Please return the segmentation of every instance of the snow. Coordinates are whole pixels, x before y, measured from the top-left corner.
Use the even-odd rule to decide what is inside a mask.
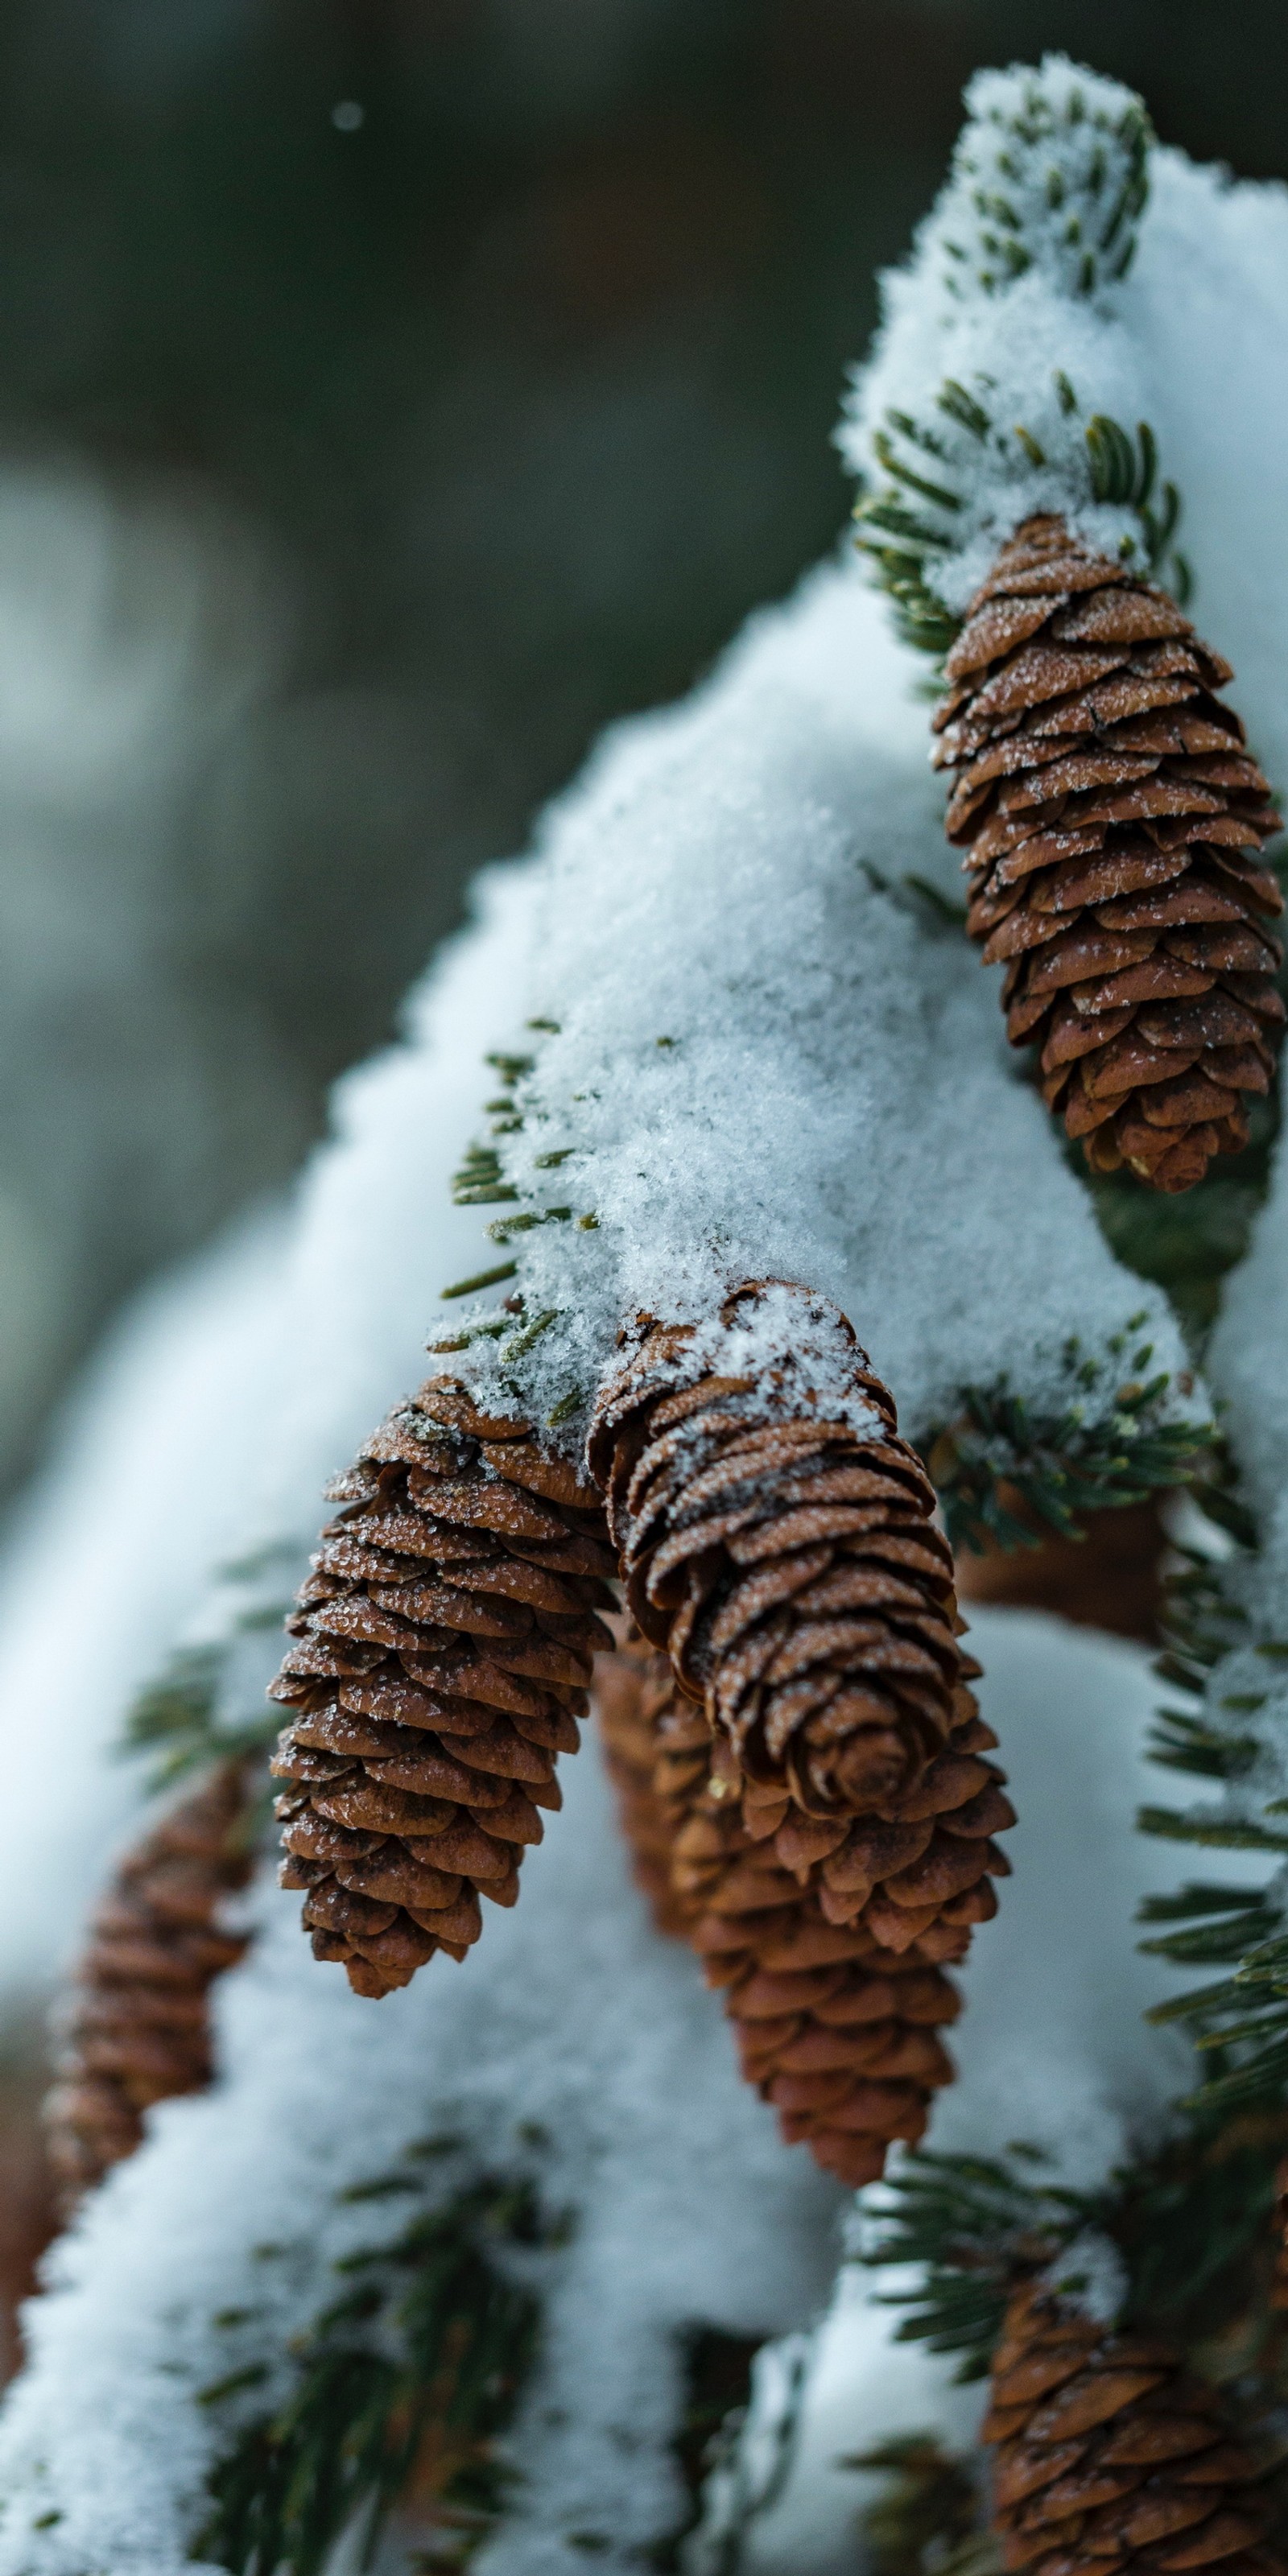
[[[334,1135],[303,1180],[295,1208],[253,1220],[134,1303],[68,1399],[47,1469],[14,1523],[0,1570],[0,1724],[9,1844],[0,1894],[0,2012],[20,2017],[72,1957],[109,1854],[139,1812],[139,1774],[113,1757],[127,1707],[179,1641],[220,1633],[230,1608],[227,1586],[210,1582],[222,1560],[293,1542],[301,1555],[317,1532],[321,1488],[395,1396],[424,1376],[423,1336],[431,1284],[468,1250],[472,1221],[451,1209],[446,1183],[473,1114],[489,1007],[505,1010],[526,944],[528,881],[520,869],[494,873],[478,887],[479,929],[446,952],[409,1007],[409,1038],[339,1086]]]
[[[138,1779],[112,1756],[128,1702],[202,1602],[213,1562],[243,1538],[241,1476],[274,1382],[264,1363],[281,1256],[282,1220],[267,1216],[235,1231],[211,1254],[147,1292],[115,1331],[67,1405],[50,1464],[13,1530],[0,1577],[0,1726],[8,1828],[5,1869],[0,1879],[0,2010],[17,2018],[68,1964],[113,1843],[138,1810]]]
[[[529,1324],[554,1316],[523,1356],[484,1338],[451,1364],[479,1381],[488,1402],[568,1415],[565,1439],[575,1446],[622,1320],[643,1309],[687,1319],[709,1311],[731,1281],[764,1275],[801,1281],[839,1303],[895,1395],[903,1427],[914,1439],[960,1410],[961,1388],[1005,1373],[1037,1409],[1060,1405],[1060,1352],[1074,1332],[1091,1348],[1141,1313],[1159,1368],[1180,1374],[1186,1361],[1165,1300],[1114,1263],[1040,1102],[1020,1078],[1003,1035],[994,984],[958,931],[904,885],[908,874],[953,888],[909,656],[891,645],[882,608],[851,561],[820,569],[786,608],[757,620],[710,682],[680,709],[619,731],[544,826],[528,1001],[498,1044],[536,1060],[513,1094],[523,1126],[497,1140],[518,1206],[478,1210],[470,1274],[509,1256]],[[444,1310],[449,1335],[499,1314],[499,1290],[473,1307]],[[489,1245],[484,1221],[503,1231],[519,1214],[531,1229]]]
[[[606,2532],[605,2568],[634,2564],[633,2549],[677,2521],[683,2502],[667,2447],[677,2409],[677,2329],[698,2320],[744,2334],[776,2332],[808,2315],[827,2288],[841,2194],[803,2156],[783,2152],[772,2115],[740,2082],[721,2010],[689,1952],[655,1935],[633,1890],[595,1754],[570,1767],[566,1807],[526,1866],[521,1909],[496,1914],[470,1957],[374,2007],[313,1963],[299,1935],[296,1900],[262,1888],[258,1946],[219,1991],[223,2083],[207,2095],[164,2107],[144,2148],[107,2183],[53,2262],[58,2288],[29,2311],[34,2360],[10,2402],[3,2440],[0,2568],[178,2576],[202,2517],[202,2478],[228,2431],[224,2413],[192,2402],[198,2391],[267,2349],[287,2376],[286,2341],[327,2301],[330,2262],[406,2222],[407,2208],[337,2201],[345,2187],[389,2172],[414,2140],[452,2133],[467,2142],[447,2180],[467,2171],[534,2170],[548,2211],[576,2213],[571,2242],[549,2259],[542,2365],[513,2448],[524,2481],[522,2527],[489,2548],[480,2576],[535,2576],[582,2563],[568,2533]],[[220,2329],[215,2315],[249,2308],[248,2326]],[[243,2401],[258,2412],[272,2386]],[[522,2142],[535,2125],[547,2146]]]
[[[60,1952],[131,1796],[102,1763],[125,1698],[172,1639],[218,1617],[201,1586],[218,1556],[308,1541],[324,1479],[425,1367],[422,1343],[552,1316],[525,1352],[482,1338],[443,1363],[578,1440],[622,1321],[643,1309],[699,1320],[738,1278],[799,1279],[848,1313],[917,1439],[1003,1373],[1036,1412],[1061,1400],[1068,1337],[1093,1350],[1135,1314],[1180,1407],[1205,1415],[1166,1304],[1113,1261],[1050,1122],[1005,1048],[993,978],[908,879],[955,891],[911,655],[890,641],[884,609],[850,558],[821,567],[786,607],[757,618],[688,702],[616,730],[542,826],[532,858],[482,880],[477,919],[412,1000],[403,1041],[340,1087],[334,1127],[287,1217],[140,1311],[116,1357],[75,1403],[47,1493],[9,1550],[0,1617],[11,1863],[2,1904],[12,1980],[30,1985]],[[630,1889],[592,1754],[567,1770],[568,1805],[526,1867],[519,1912],[491,1915],[480,1947],[375,2007],[310,1958],[292,1900],[260,1888],[258,1945],[218,1991],[221,2081],[203,2098],[167,2105],[58,2251],[0,2434],[0,2576],[179,2576],[224,2416],[192,2398],[247,2357],[277,2356],[324,2301],[330,2262],[373,2230],[372,2208],[336,2198],[447,2125],[469,2170],[538,2158],[549,2205],[574,2204],[580,2225],[547,2261],[544,2360],[515,2434],[523,2504],[480,2561],[480,2576],[568,2576],[590,2531],[610,2572],[674,2520],[675,2333],[694,2320],[772,2336],[807,2328],[829,2275],[839,2197],[737,2081],[722,2015],[686,1954],[658,1941]],[[1129,278],[1079,302],[1049,262],[950,317],[926,248],[889,291],[888,324],[853,421],[928,397],[951,364],[992,367],[1001,413],[1044,430],[1055,346],[1084,406],[1151,418],[1186,495],[1205,626],[1248,670],[1239,694],[1271,765],[1288,759],[1277,681],[1288,646],[1288,461],[1274,442],[1273,351],[1288,345],[1288,198],[1161,155]],[[1130,1920],[1141,1892],[1175,1884],[1175,1853],[1133,1832],[1151,1684],[1134,1649],[1030,1615],[980,1612],[973,1629],[1020,1814],[1000,1917],[977,1936],[956,2047],[962,2078],[936,2109],[936,2144],[988,2150],[1020,2134],[1047,2145],[1074,2182],[1104,2173],[1183,2081],[1181,2042],[1139,2021],[1176,1972],[1135,1952]],[[972,2409],[847,2269],[811,2355],[802,2452],[756,2546],[812,2576],[852,2563],[856,2481],[836,2455],[915,2424],[967,2435]],[[1212,1376],[1266,1516],[1285,1490],[1284,1295],[1288,1183],[1280,1177],[1212,1348]],[[496,1216],[570,1212],[489,1244],[486,1208],[450,1205],[447,1178],[479,1128],[488,1052],[531,1057],[497,1148],[517,1195]],[[1010,467],[978,482],[959,563],[1031,501]],[[523,1318],[439,1294],[463,1275],[513,1259]],[[765,2362],[764,2407],[779,2403],[788,2366]],[[1265,1558],[1265,1620],[1288,1530]]]
[[[920,458],[926,477],[956,488],[965,506],[952,514],[916,499],[916,511],[947,540],[932,576],[950,606],[964,608],[1002,539],[1034,509],[1061,509],[1081,533],[1110,553],[1141,532],[1132,509],[1093,503],[1088,480],[1084,425],[1095,413],[1109,414],[1131,435],[1143,418],[1157,435],[1160,475],[1176,481],[1183,502],[1180,542],[1196,574],[1194,607],[1201,628],[1237,667],[1239,703],[1263,758],[1283,776],[1288,722],[1277,678],[1284,652],[1287,467],[1266,372],[1288,322],[1288,192],[1280,182],[1235,182],[1219,167],[1198,167],[1177,150],[1154,149],[1135,258],[1126,277],[1088,298],[1072,295],[1057,263],[1044,257],[1003,291],[953,300],[943,291],[943,240],[961,227],[960,186],[952,177],[905,264],[883,278],[883,322],[869,361],[855,376],[839,438],[855,472],[879,476],[871,441],[892,408],[913,417],[945,441],[945,459]],[[938,408],[937,396],[948,377],[966,386],[994,422],[994,439],[981,441]],[[1037,439],[1049,463],[1035,466],[1013,434],[1018,421]],[[989,75],[967,95],[979,107],[1012,75]],[[1078,411],[1063,411],[1055,381],[1057,369],[1075,390]],[[1058,92],[1071,68],[1050,57],[1041,74]]]

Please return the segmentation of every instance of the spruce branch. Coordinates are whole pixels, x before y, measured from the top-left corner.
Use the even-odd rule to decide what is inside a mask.
[[[599,1221],[593,1210],[578,1214],[572,1204],[537,1201],[506,1164],[507,1138],[522,1133],[545,1114],[526,1086],[538,1063],[534,1054],[492,1052],[484,1059],[505,1086],[483,1104],[490,1121],[488,1141],[469,1144],[451,1181],[453,1203],[463,1207],[503,1207],[507,1212],[485,1224],[486,1236],[498,1247],[507,1248],[518,1238],[519,1255],[447,1285],[439,1292],[444,1301],[470,1298],[520,1279],[522,1237],[552,1224],[574,1224],[577,1231],[595,1231]],[[562,1309],[546,1307],[531,1313],[522,1286],[515,1286],[504,1300],[501,1314],[484,1308],[465,1313],[457,1328],[428,1345],[432,1355],[443,1356],[465,1351],[482,1342],[494,1341],[501,1384],[518,1405],[525,1401],[522,1380],[513,1374],[546,1332],[561,1319]],[[531,1171],[542,1174],[558,1172],[582,1150],[575,1143],[547,1149],[530,1157]],[[580,1408],[580,1395],[575,1391],[548,1416],[547,1428],[557,1428]],[[560,1022],[540,1015],[525,1024],[538,1034],[560,1035]]]
[[[1152,1344],[1131,1345],[1146,1320],[1143,1313],[1130,1317],[1123,1331],[1110,1336],[1099,1354],[1088,1352],[1074,1336],[1059,1357],[1064,1400],[1038,1415],[1000,1378],[989,1387],[969,1386],[961,1391],[961,1412],[948,1424],[932,1426],[921,1450],[941,1501],[951,1542],[981,1551],[993,1540],[1008,1549],[1036,1544],[1032,1521],[1044,1522],[1065,1535],[1075,1535],[1082,1514],[1143,1501],[1153,1492],[1195,1480],[1216,1436],[1207,1424],[1176,1417],[1171,1374],[1151,1371]]]
[[[917,2265],[921,2274],[916,2286],[877,2293],[882,2302],[911,2310],[896,2329],[896,2340],[925,2342],[933,2353],[958,2355],[957,2381],[970,2381],[987,2375],[1008,2298],[1019,2280],[1050,2265],[1089,2223],[1095,2204],[1042,2178],[1047,2159],[1040,2150],[1020,2141],[999,2158],[914,2150],[869,2200],[860,2222],[855,2259],[872,2268]]]
[[[1143,100],[1127,90],[1049,56],[1037,71],[981,75],[967,93],[968,117],[955,151],[943,214],[944,284],[955,299],[971,293],[996,296],[1036,266],[1043,269],[1060,291],[1078,300],[1093,296],[1124,277],[1134,256],[1139,220],[1147,201],[1149,155],[1154,138]]]
[[[1228,1553],[1218,1560],[1197,1547],[1177,1550],[1177,1569],[1169,1578],[1160,1678],[1190,1696],[1190,1707],[1163,1706],[1156,1714],[1149,1756],[1162,1767],[1198,1778],[1221,1797],[1186,1808],[1147,1804],[1137,1815],[1142,1832],[1200,1849],[1262,1854],[1281,1868],[1263,1888],[1200,1879],[1168,1895],[1145,1899],[1137,1919],[1151,1932],[1140,1948],[1181,1968],[1227,1972],[1155,2005],[1148,2018],[1157,2025],[1177,2023],[1191,2031],[1205,2073],[1192,2104],[1204,2116],[1246,2107],[1277,2113],[1288,2095],[1288,1931],[1279,1880],[1288,1852],[1288,1802],[1262,1786],[1268,1754],[1272,1776],[1283,1766],[1285,1706],[1274,1684],[1288,1658],[1288,1640],[1250,1636],[1251,1619],[1240,1597],[1243,1571],[1255,1560],[1258,1533],[1238,1491],[1237,1471],[1227,1451],[1218,1451],[1200,1500],[1207,1517],[1224,1530]],[[1222,1689],[1237,1653],[1233,1674],[1246,1686]]]
[[[239,1638],[261,1627],[279,1628],[288,1605],[273,1603],[270,1610],[246,1611],[223,1640],[175,1649],[158,1675],[138,1693],[127,1711],[118,1750],[125,1755],[145,1755],[150,1759],[149,1786],[156,1792],[215,1763],[257,1758],[271,1750],[280,1722],[276,1710],[253,1705],[253,1713],[231,1723],[220,1713],[231,1658]]]
[[[435,2535],[434,2564],[460,2567],[494,2526],[513,2482],[496,2444],[512,2417],[534,2359],[539,2311],[533,2291],[514,2275],[514,2252],[552,2241],[530,2183],[486,2177],[458,2191],[443,2207],[420,2209],[394,2241],[353,2252],[334,2265],[338,2291],[292,2348],[292,2388],[283,2403],[237,2424],[208,2480],[213,2509],[193,2548],[237,2576],[318,2576],[341,2535],[352,2534],[356,2565],[370,2567],[391,2512],[402,2502],[429,2514]],[[268,2376],[268,2364],[257,2357],[204,2390],[202,2403],[221,2411]]]
[[[917,2280],[877,2296],[908,2309],[896,2339],[925,2341],[933,2352],[958,2355],[957,2379],[975,2380],[988,2372],[1008,2299],[1021,2282],[1043,2273],[1052,2289],[1077,2301],[1102,2292],[1106,2264],[1112,2269],[1118,2321],[1128,2328],[1166,2336],[1192,2353],[1236,2329],[1247,2350],[1266,2332],[1268,2219],[1274,2202],[1276,2169],[1288,2135],[1288,2114],[1219,2099],[1213,2094],[1177,2107],[1168,2134],[1117,2168],[1095,2192],[1061,2187],[1043,2153],[1021,2141],[994,2158],[916,2151],[908,2156],[861,2217],[856,2259],[869,2266],[917,2266]]]
[[[911,2431],[844,2458],[838,2466],[882,2477],[881,2490],[859,2515],[865,2561],[874,2576],[1000,2576],[1001,2556],[989,2525],[978,2460],[949,2450],[936,2432]]]
[[[1079,397],[1065,374],[1052,378],[1060,416],[1079,415],[1078,425],[1044,444],[1029,423],[1001,421],[956,379],[945,379],[935,399],[935,424],[891,406],[870,441],[877,472],[865,485],[854,510],[857,548],[869,559],[877,585],[887,594],[901,639],[940,665],[964,625],[941,595],[942,563],[961,542],[959,527],[983,455],[999,478],[1022,492],[1025,468],[1054,467],[1064,478],[1066,508],[1074,512],[1093,504],[1114,504],[1131,512],[1136,530],[1124,537],[1122,555],[1133,569],[1165,583],[1182,607],[1193,588],[1190,567],[1175,545],[1182,500],[1174,482],[1158,483],[1158,443],[1149,422],[1140,421],[1131,432],[1111,416],[1097,412],[1081,425]],[[933,480],[922,468],[927,452],[939,460]],[[992,400],[989,384],[981,377],[977,392]]]

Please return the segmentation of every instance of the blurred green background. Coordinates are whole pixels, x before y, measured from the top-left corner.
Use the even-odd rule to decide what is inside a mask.
[[[531,816],[606,719],[685,688],[739,619],[835,540],[848,500],[828,439],[842,375],[872,327],[874,267],[898,255],[940,176],[970,69],[1057,45],[1144,89],[1163,137],[1260,177],[1288,166],[1288,15],[1259,0],[425,0],[5,0],[0,9],[0,1338],[0,1490],[23,1472],[66,1374],[127,1289],[285,1180],[322,1123],[328,1079],[392,1031],[399,995],[458,913],[469,869],[522,843]]]

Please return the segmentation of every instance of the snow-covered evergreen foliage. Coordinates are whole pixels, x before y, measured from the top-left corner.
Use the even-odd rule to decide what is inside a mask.
[[[548,820],[530,863],[486,881],[479,920],[414,1003],[404,1044],[347,1085],[286,1239],[229,1288],[222,1343],[199,1302],[130,1400],[151,1400],[145,1529],[196,1479],[204,1500],[170,1527],[169,1586],[199,1639],[216,1617],[193,1607],[212,1530],[225,1554],[307,1539],[323,1478],[423,1365],[423,1336],[484,1394],[529,1409],[574,1449],[621,1322],[642,1309],[699,1320],[732,1277],[794,1277],[845,1307],[918,1441],[959,1422],[971,1389],[1044,1421],[1067,1411],[1073,1339],[1091,1362],[1078,1428],[1112,1445],[1125,1409],[1117,1358],[1156,1375],[1158,1424],[1210,1421],[1167,1302],[1116,1262],[1035,1098],[1007,1061],[988,980],[957,933],[908,652],[848,560],[758,621],[686,706],[620,729]],[[417,2143],[447,2137],[441,2189],[513,2175],[577,2225],[531,2253],[544,2339],[512,2436],[515,2504],[478,2563],[487,2576],[564,2576],[587,2555],[621,2566],[676,2522],[677,2336],[694,2322],[750,2334],[801,2330],[822,2290],[837,2197],[736,2080],[727,2031],[691,1960],[658,1941],[629,1892],[593,1757],[584,1754],[514,1916],[492,1916],[479,1949],[374,2008],[309,1959],[291,1903],[257,1890],[258,1944],[220,1993],[221,2081],[204,2098],[166,2106],[59,2252],[0,2438],[0,2568],[15,2576],[178,2576],[209,2518],[209,2480],[239,2427],[281,2398],[342,2262],[373,2235],[371,2184],[407,2178]],[[1146,544],[1151,493],[1096,498],[1094,417],[1125,420],[1143,483],[1142,417],[1186,491],[1205,624],[1236,659],[1263,758],[1288,758],[1279,676],[1288,644],[1288,466],[1266,413],[1267,350],[1288,345],[1288,198],[1152,155],[1150,204],[1138,214],[1144,129],[1127,94],[1048,65],[1037,81],[977,85],[974,130],[911,270],[892,285],[887,330],[850,422],[860,445],[891,403],[920,423],[950,375],[966,399],[943,416],[980,464],[955,515],[941,597],[955,611],[999,535],[1050,495],[1101,542]],[[1001,1917],[979,1933],[935,2145],[979,2154],[1027,2136],[1086,2189],[1158,2127],[1189,2066],[1185,2039],[1140,2014],[1175,1993],[1177,1957],[1129,1946],[1134,1902],[1167,1903],[1175,1851],[1132,1832],[1150,1687],[1135,1651],[996,1612],[975,1626],[1021,1817]],[[916,2422],[969,2435],[971,2407],[849,2274],[812,2352],[795,2466],[749,2544],[752,2565],[835,2566],[856,2487],[835,2457]],[[140,1542],[140,1459],[105,1457],[90,1441],[103,1554],[91,1599],[65,1581],[88,1454],[71,1427],[62,1490],[25,1566],[46,1628],[14,1611],[8,1668],[29,1673],[57,1600],[59,1659],[78,1689],[82,1744],[100,1744],[164,1623]],[[1276,1191],[1212,1355],[1264,1543],[1241,1596],[1253,1649],[1276,1642],[1269,1604],[1288,1445],[1264,1372],[1278,1373],[1282,1211]],[[19,1813],[24,1920],[62,1934],[69,1878],[55,1863],[64,1765],[56,1726],[32,1749],[29,1690],[10,1718],[29,1748]],[[1007,173],[1026,268],[980,271],[998,220],[978,157],[1023,115],[1027,158]],[[193,1381],[219,1403],[218,1355],[238,1350],[254,1402],[193,1424]],[[95,1603],[108,1594],[121,1651],[96,1663]],[[945,288],[948,231],[967,249],[968,294]],[[1065,210],[1095,205],[1090,276]],[[970,420],[983,370],[1004,446]],[[1256,1841],[1237,1870],[1258,1887],[1274,1855]],[[1040,249],[1042,202],[1065,228]]]
[[[1063,1351],[1076,1335],[1093,1352],[1133,1316],[1169,1384],[1167,1415],[1205,1418],[1165,1299],[1130,1280],[1106,1252],[1085,1194],[1052,1145],[1040,1105],[1010,1065],[991,989],[952,920],[910,880],[943,889],[946,865],[908,657],[891,649],[880,608],[851,562],[816,573],[789,608],[758,619],[711,682],[681,709],[621,729],[543,828],[526,1011],[504,1038],[507,1085],[494,1098],[490,1167],[466,1163],[458,1201],[479,1210],[473,1274],[494,1266],[495,1287],[433,1341],[494,1403],[527,1408],[576,1446],[621,1322],[641,1310],[696,1319],[740,1276],[786,1276],[834,1298],[852,1319],[915,1441],[960,1412],[963,1389],[1002,1378],[1038,1412],[1064,1409]],[[1086,1406],[1108,1420],[1121,1377]]]
[[[1133,93],[1050,56],[1038,71],[980,75],[966,95],[970,113],[947,186],[919,233],[910,263],[883,279],[884,321],[871,359],[855,378],[841,433],[842,452],[863,480],[860,531],[909,641],[942,652],[1002,540],[1033,511],[1058,510],[1090,542],[1188,590],[1192,561],[1203,575],[1202,617],[1219,626],[1206,581],[1238,499],[1194,482],[1185,429],[1216,314],[1209,301],[1215,275],[1239,266],[1236,307],[1249,317],[1267,293],[1278,298],[1273,262],[1287,210],[1278,191],[1233,189],[1221,173],[1197,171],[1180,153],[1150,148],[1147,118]],[[1240,391],[1209,379],[1201,395],[1209,442],[1234,428]],[[1259,404],[1240,421],[1239,434],[1255,440]],[[1223,336],[1237,345],[1245,336],[1226,308]],[[1174,548],[1183,495],[1185,557]]]

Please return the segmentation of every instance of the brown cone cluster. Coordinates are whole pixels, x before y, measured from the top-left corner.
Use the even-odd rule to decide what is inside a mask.
[[[541,1809],[559,1806],[555,1754],[577,1748],[594,1650],[613,1641],[596,1611],[614,1601],[605,1579],[615,1571],[597,1495],[520,1420],[482,1415],[457,1380],[437,1376],[391,1413],[331,1492],[342,1508],[326,1528],[291,1626],[296,1638],[271,1692],[293,1710],[272,1768],[289,1784],[278,1806],[286,1852],[282,1883],[307,1890],[303,1916],[317,1957],[342,1962],[356,1991],[378,1997],[404,1984],[440,1948],[459,1960],[481,1931],[479,1895],[512,1905],[524,1846],[542,1839]]]
[[[245,1833],[251,1789],[247,1765],[220,1766],[170,1808],[124,1858],[93,1921],[60,2051],[58,2079],[44,2106],[48,2149],[62,2200],[68,2206],[141,2142],[144,2111],[159,2101],[201,2089],[211,2078],[208,1993],[214,1979],[244,1954],[246,1939],[220,1928],[224,1897],[245,1884],[251,1868]]]
[[[1004,1003],[1011,1042],[1039,1048],[1043,1094],[1100,1172],[1123,1166],[1168,1193],[1190,1188],[1215,1154],[1236,1151],[1249,1139],[1244,1096],[1268,1090],[1284,1009],[1273,980],[1282,953],[1266,922],[1282,908],[1277,882],[1258,854],[1280,823],[1237,716],[1213,694],[1232,674],[1163,591],[1074,538],[1058,515],[1030,518],[1000,553],[947,660],[948,690],[935,714],[937,764],[955,772],[947,834],[967,851],[970,932],[983,941],[985,962],[1005,961]]]
[[[952,1897],[930,1919],[870,1881],[868,1897],[838,1899],[799,1836],[810,1824],[793,1810],[768,1840],[754,1841],[720,1773],[711,1771],[711,1733],[702,1711],[678,1691],[665,1656],[629,1645],[599,1680],[601,1721],[638,1877],[664,1930],[683,1932],[703,1960],[708,1982],[723,1990],[745,2077],[775,2106],[786,2141],[807,2143],[819,2164],[853,2188],[880,2177],[891,2142],[922,2137],[934,2092],[955,2074],[938,2033],[961,2008],[941,1963],[964,1955],[972,1921],[995,1908],[969,1811],[987,1795],[993,1828],[1013,1820],[995,1766],[979,1758],[995,1741],[963,1686],[952,1751],[926,1773],[922,1789],[929,1797],[936,1768],[956,1763],[957,1810],[975,1847],[977,1902]]]
[[[1040,2570],[1040,2576],[1111,2576],[1129,2568],[1145,2576],[1179,2576],[1214,2567],[1223,2576],[1277,2576],[1279,2562],[1261,2547],[1266,2516],[1249,2482],[1258,2474],[1255,2462],[1227,2431],[1215,2392],[1192,2377],[1169,2348],[1131,2333],[1112,2333],[1072,2306],[1030,2284],[1013,2296],[993,2364],[992,2401],[981,2438],[997,2447],[994,2469],[995,2518],[1005,2568]]]
[[[588,1454],[620,1553],[628,1606],[644,1637],[667,1650],[682,1690],[705,1706],[721,1778],[740,1794],[752,1834],[772,1832],[793,1810],[810,1859],[837,1852],[851,1816],[893,1818],[948,1746],[961,1674],[951,1550],[932,1522],[935,1494],[915,1453],[896,1433],[894,1405],[837,1308],[793,1285],[759,1280],[734,1289],[724,1303],[714,1344],[699,1342],[692,1328],[641,1318],[598,1403]],[[810,1381],[807,1361],[757,1356],[740,1368],[720,1368],[719,1351],[754,1353],[761,1306],[797,1321],[796,1353],[833,1345],[823,1394]],[[905,1867],[924,1864],[934,1828],[907,1812]],[[949,1894],[930,1870],[927,1903]]]

